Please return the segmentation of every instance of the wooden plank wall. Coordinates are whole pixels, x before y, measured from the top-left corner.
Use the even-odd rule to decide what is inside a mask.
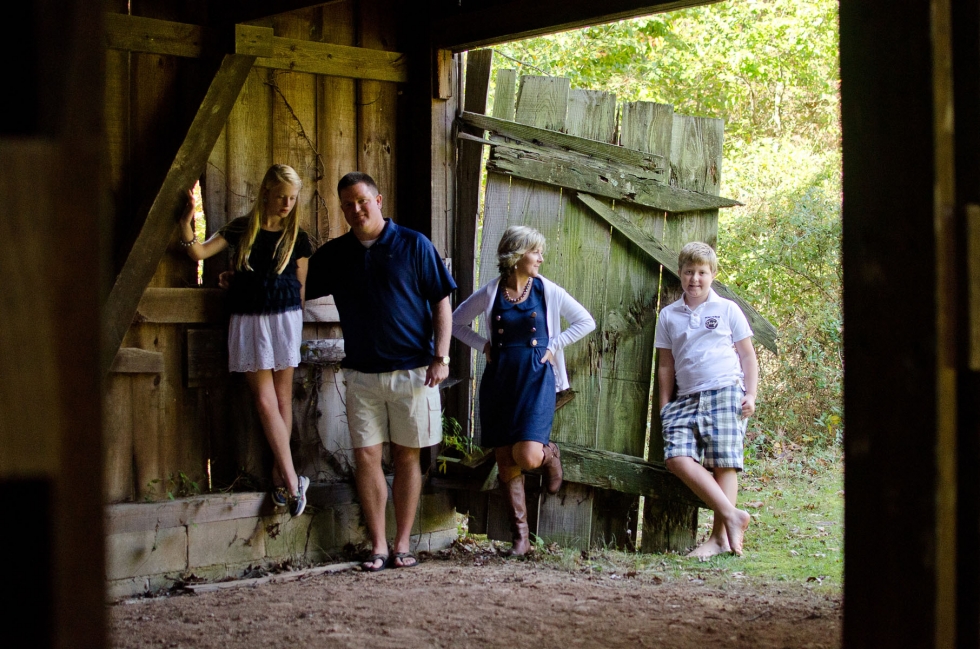
[[[184,471],[193,481],[205,478],[206,439],[195,426],[182,426],[178,424],[197,409],[197,400],[182,389],[184,327],[179,325],[135,324],[127,333],[122,345],[162,353],[165,369],[161,374],[112,374],[107,381],[104,409],[107,438],[106,450],[112,461],[105,474],[107,497],[112,501],[144,496],[164,497],[169,475]],[[142,53],[128,53],[108,51],[106,97],[111,187],[115,201],[115,255],[117,271],[141,225],[132,217],[150,200],[183,137],[187,111],[196,109],[185,100],[197,82],[193,63],[185,59]],[[150,286],[187,286],[195,283],[196,266],[185,256],[167,255],[160,264]],[[148,2],[132,2],[132,14],[193,23],[198,16],[179,12],[171,6]]]
[[[360,168],[376,177],[384,196],[385,214],[397,217],[396,140],[398,89],[396,82],[359,80],[255,67],[252,72],[207,163],[202,190],[208,234],[251,209],[264,171],[274,162],[292,165],[305,181],[299,204],[301,223],[317,243],[337,237],[347,230],[336,196],[336,183],[345,172]],[[132,325],[122,345],[162,354],[163,372],[112,373],[107,381],[105,402],[106,462],[105,488],[109,502],[165,498],[179,473],[203,486],[207,484],[209,464],[216,488],[244,475],[264,480],[272,462],[245,383],[236,375],[193,388],[185,387],[188,328],[224,329],[224,325],[144,322]],[[107,82],[105,101],[110,183],[116,227],[113,246],[117,268],[140,226],[134,216],[164,173],[183,135],[174,106],[180,111],[194,111],[184,99],[199,80],[199,60],[108,49],[106,62]],[[313,424],[299,442],[297,466],[322,480],[342,474],[346,420],[335,412],[343,405],[342,378],[334,367],[296,372],[296,423]],[[385,2],[346,1],[283,14],[251,24],[273,28],[275,36],[394,51],[396,24]],[[197,286],[197,268],[175,244],[160,263],[151,287],[181,288]],[[192,9],[173,9],[171,4],[133,1],[130,12],[135,15],[196,24],[206,21]],[[341,332],[336,322],[310,322],[308,317],[303,338],[340,338]],[[204,286],[215,286],[218,274],[229,266],[226,253],[204,263]],[[125,14],[126,2],[111,9]]]

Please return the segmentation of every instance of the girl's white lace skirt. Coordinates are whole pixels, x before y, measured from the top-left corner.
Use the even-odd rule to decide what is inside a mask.
[[[280,370],[298,366],[300,359],[300,349],[303,320],[303,311],[299,308],[281,313],[252,315],[232,314],[229,324],[228,336],[229,368],[230,372],[252,372],[263,369]]]

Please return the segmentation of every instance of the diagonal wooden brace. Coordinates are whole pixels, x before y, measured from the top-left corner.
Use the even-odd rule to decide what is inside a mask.
[[[170,242],[178,212],[186,204],[186,191],[203,172],[208,158],[257,58],[250,55],[228,54],[224,58],[153,201],[141,230],[112,288],[103,311],[103,322],[101,360],[101,376],[105,377],[135,315],[141,298]]]
[[[664,246],[660,241],[643,231],[628,219],[622,216],[591,195],[581,192],[576,195],[579,200],[592,209],[592,211],[625,236],[673,276],[679,277],[677,265],[677,253]],[[720,282],[714,282],[713,287],[718,294],[737,303],[747,318],[759,342],[778,355],[777,339],[779,331],[742,298],[729,288]]]

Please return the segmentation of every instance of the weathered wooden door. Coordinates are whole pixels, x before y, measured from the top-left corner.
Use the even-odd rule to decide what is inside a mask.
[[[597,331],[565,350],[570,381],[577,397],[557,413],[552,438],[564,446],[640,460],[663,465],[658,419],[651,410],[656,318],[662,300],[676,299],[676,285],[647,250],[610,223],[621,219],[644,240],[675,250],[689,240],[702,240],[717,246],[717,208],[698,211],[668,212],[649,199],[639,205],[628,190],[621,200],[578,191],[562,161],[547,160],[549,152],[533,150],[535,142],[516,151],[512,140],[491,135],[494,145],[487,166],[479,286],[496,276],[495,249],[504,228],[517,224],[529,225],[544,233],[548,242],[542,274],[564,287],[594,315]],[[522,76],[514,102],[515,73],[502,69],[497,75],[494,117],[643,152],[663,161],[659,183],[691,191],[691,197],[719,194],[723,126],[721,120],[675,115],[671,106],[640,102],[617,106],[614,94],[571,89],[568,78]],[[529,484],[530,519],[541,539],[582,548],[598,544],[635,548],[639,494],[646,493],[644,550],[682,549],[693,544],[698,512],[689,499],[662,498],[594,475],[582,480],[581,450],[575,450],[571,478],[554,497]],[[491,496],[486,531],[493,538],[509,539],[503,504]],[[599,171],[597,179],[583,179],[581,187],[617,184]],[[483,359],[478,357],[474,374],[482,375]],[[474,424],[474,438],[479,442],[479,424]]]

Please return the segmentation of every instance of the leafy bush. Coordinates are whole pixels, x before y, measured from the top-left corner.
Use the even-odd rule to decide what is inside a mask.
[[[841,219],[839,85],[837,1],[742,0],[673,12],[506,44],[497,48],[505,67],[519,67],[519,74],[542,74],[569,77],[574,87],[615,92],[621,101],[644,100],[672,104],[678,113],[723,118],[726,122],[722,195],[740,200],[745,206],[720,212],[719,229],[720,278],[738,291],[780,330],[780,356],[760,352],[761,383],[758,414],[751,426],[748,451],[755,457],[778,455],[786,444],[814,448],[839,444],[843,430],[842,393],[843,378],[840,251]]]
[[[839,444],[843,428],[842,395],[843,378],[840,241],[841,231],[840,208],[841,204],[839,155],[809,152],[792,143],[750,145],[732,157],[733,187],[752,187],[741,175],[758,172],[763,186],[755,188],[755,193],[732,191],[745,206],[722,212],[719,225],[719,245],[723,267],[722,279],[745,297],[780,330],[779,357],[764,351],[759,354],[761,375],[758,415],[751,423],[750,441],[764,454],[773,454],[776,441],[809,447]]]

